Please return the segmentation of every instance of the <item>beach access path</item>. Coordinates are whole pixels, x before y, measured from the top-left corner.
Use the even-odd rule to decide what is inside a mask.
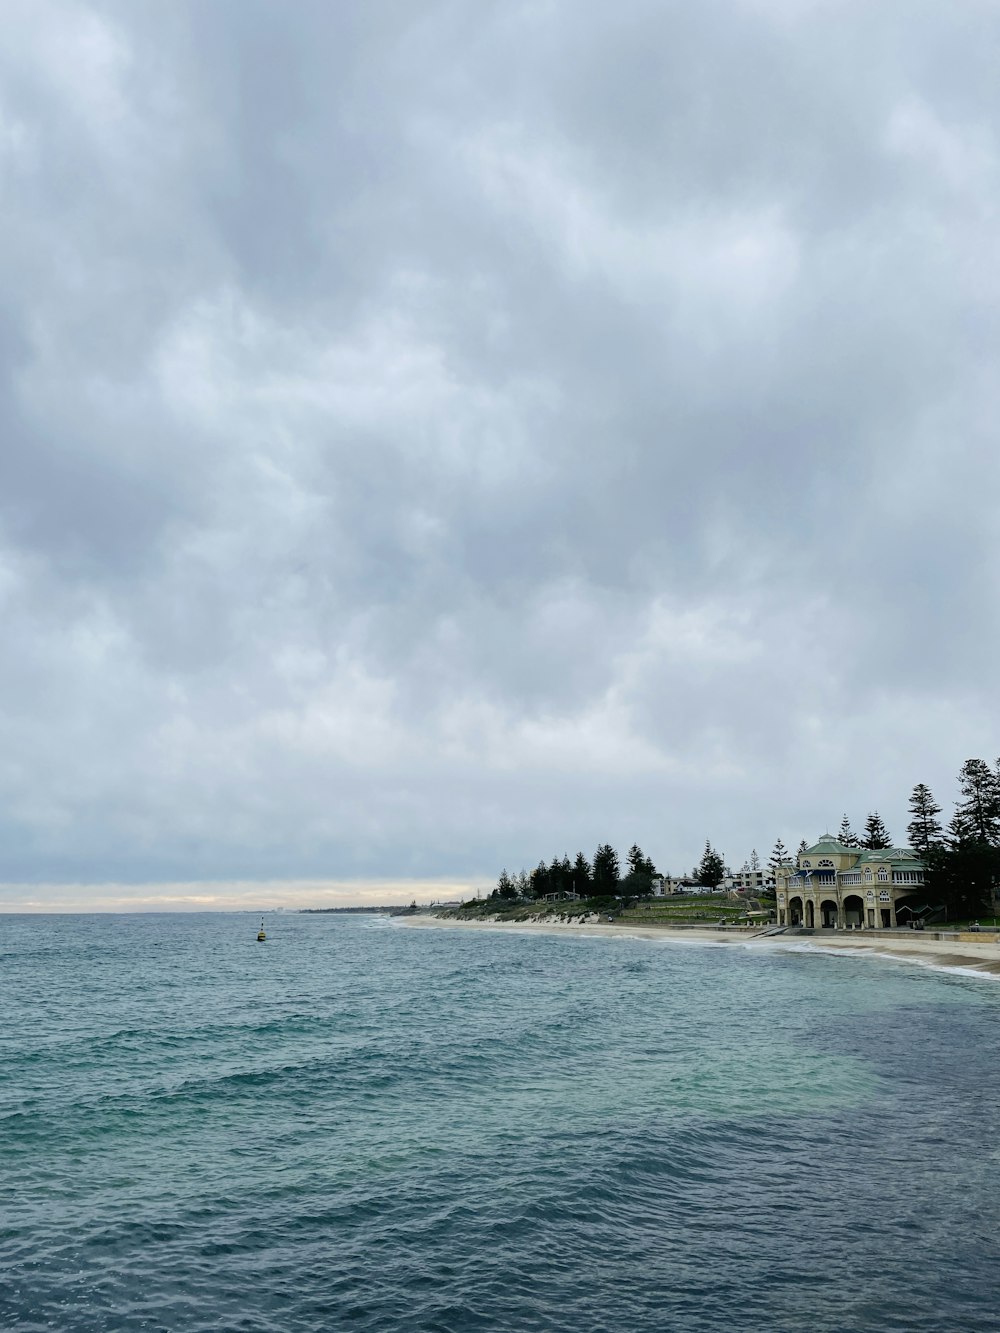
[[[930,938],[918,932],[881,933],[825,931],[817,935],[774,935],[751,931],[702,927],[676,928],[659,925],[522,921],[463,921],[454,917],[419,915],[397,919],[408,928],[441,927],[465,930],[497,930],[630,938],[654,938],[686,943],[706,943],[738,945],[745,948],[778,949],[826,953],[832,951],[864,951],[876,956],[895,958],[934,967],[960,968],[1000,977],[1000,935],[983,931],[980,938],[967,932],[943,939]]]

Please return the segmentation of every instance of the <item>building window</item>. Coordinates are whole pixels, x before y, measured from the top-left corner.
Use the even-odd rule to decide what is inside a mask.
[[[865,868],[864,873],[864,877],[866,881],[872,881],[872,873],[871,868]]]
[[[833,868],[833,862],[828,859],[822,859],[818,861],[818,866],[822,868]]]
[[[879,890],[879,899],[880,903],[889,903],[891,900],[891,896],[889,891],[885,889]]]
[[[878,871],[878,880],[884,882],[889,880],[889,872],[885,867],[881,867]]]
[[[866,896],[867,901],[874,902],[875,895],[873,889],[868,889]]]
[[[803,860],[801,863],[804,868],[811,868],[811,860]]]

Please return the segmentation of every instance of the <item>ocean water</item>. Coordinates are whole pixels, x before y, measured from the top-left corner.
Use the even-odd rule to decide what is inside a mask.
[[[379,918],[276,915],[258,946],[255,917],[220,916],[0,917],[0,1329],[294,1332],[298,1330],[572,1333],[660,1330],[995,1330],[1000,1324],[1000,1081],[997,1034],[1000,983],[875,959],[641,940],[404,927]]]

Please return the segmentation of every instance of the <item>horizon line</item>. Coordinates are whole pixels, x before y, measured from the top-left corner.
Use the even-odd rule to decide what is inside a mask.
[[[288,879],[252,880],[242,879],[150,881],[47,882],[43,883],[0,882],[0,915],[107,913],[129,914],[159,912],[252,911],[299,910],[305,908],[399,906],[401,898],[426,906],[439,900],[473,896],[487,887],[485,880],[477,883],[464,878],[400,877],[365,879]]]

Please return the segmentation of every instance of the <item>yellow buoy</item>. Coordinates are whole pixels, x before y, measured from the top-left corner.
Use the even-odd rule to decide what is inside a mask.
[[[260,929],[257,934],[257,941],[262,942],[266,941],[266,935],[264,927],[264,922],[262,917]]]

